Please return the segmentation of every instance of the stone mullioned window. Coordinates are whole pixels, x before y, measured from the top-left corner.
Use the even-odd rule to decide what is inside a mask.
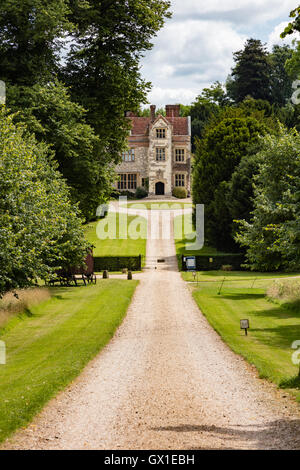
[[[166,129],[160,128],[158,129],[156,129],[156,138],[161,139],[165,139],[166,137]]]
[[[165,161],[166,159],[166,157],[165,148],[158,148],[160,147],[156,148],[156,161]]]
[[[175,186],[178,187],[185,187],[185,175],[183,174],[176,174],[175,177]]]
[[[137,187],[137,174],[119,174],[118,189],[121,190],[130,190],[134,189],[134,191]]]
[[[122,161],[127,162],[134,162],[135,160],[135,149],[129,149],[129,150],[122,153]]]
[[[175,150],[175,161],[178,162],[184,162],[185,160],[185,149],[182,148],[178,149],[180,148],[176,149]]]

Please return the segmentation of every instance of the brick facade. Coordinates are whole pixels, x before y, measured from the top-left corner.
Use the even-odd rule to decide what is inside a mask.
[[[191,180],[191,129],[190,118],[179,117],[179,105],[166,105],[166,117],[161,116],[155,117],[155,106],[151,106],[151,114],[149,118],[133,116],[131,112],[127,114],[132,123],[132,127],[128,142],[129,151],[124,154],[122,163],[118,165],[117,170],[120,179],[116,186],[119,190],[128,190],[133,191],[140,186],[149,187],[149,195],[162,195],[171,196],[173,188],[177,186],[184,186],[190,195]]]

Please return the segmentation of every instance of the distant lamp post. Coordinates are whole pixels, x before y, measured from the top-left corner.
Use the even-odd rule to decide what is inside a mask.
[[[5,82],[0,80],[0,105],[5,105],[6,103],[6,87]]]

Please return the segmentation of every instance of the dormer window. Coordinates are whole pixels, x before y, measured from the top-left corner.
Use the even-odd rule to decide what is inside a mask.
[[[166,129],[162,128],[158,128],[160,129],[156,129],[156,138],[161,139],[165,139],[166,137]]]

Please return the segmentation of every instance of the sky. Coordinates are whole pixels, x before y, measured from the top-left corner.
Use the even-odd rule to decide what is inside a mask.
[[[154,40],[154,48],[146,54],[142,62],[141,70],[142,76],[153,84],[152,89],[148,97],[149,102],[160,106],[177,103],[190,104],[200,94],[202,89],[217,81],[225,82],[228,75],[233,65],[233,53],[242,49],[247,38],[261,39],[271,51],[273,44],[291,43],[291,37],[284,41],[280,38],[280,34],[289,22],[289,12],[297,6],[297,0],[171,0],[173,16],[165,25]]]

